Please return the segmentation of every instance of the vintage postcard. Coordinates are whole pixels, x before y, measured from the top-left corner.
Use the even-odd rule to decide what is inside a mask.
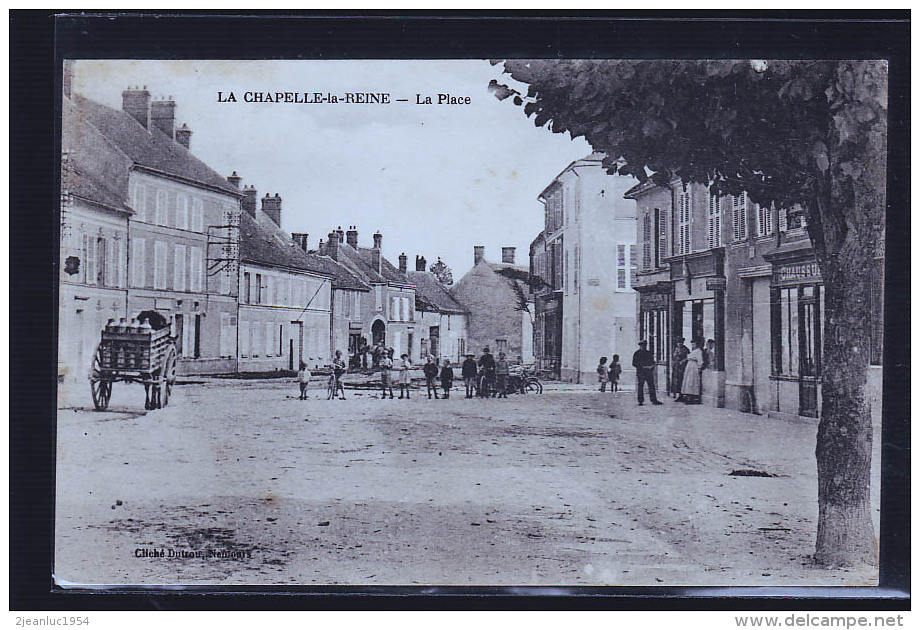
[[[363,586],[857,586],[878,584],[887,65],[879,61],[388,60],[240,61],[66,59],[63,66],[54,580],[62,588],[117,586],[296,587]]]

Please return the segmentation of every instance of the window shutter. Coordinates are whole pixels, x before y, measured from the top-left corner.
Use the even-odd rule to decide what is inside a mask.
[[[185,291],[187,286],[186,279],[186,245],[176,244],[174,247],[174,270],[173,289],[179,291]]]
[[[647,211],[643,218],[643,269],[650,269],[652,266],[652,255],[651,216]]]
[[[668,228],[669,224],[668,217],[668,212],[666,209],[662,209],[658,211],[659,213],[659,233],[657,237],[659,240],[659,266],[662,259],[668,257],[669,253],[668,248]]]
[[[132,257],[131,261],[132,273],[132,284],[136,287],[144,287],[146,282],[146,276],[147,262],[145,258],[145,239],[139,238],[135,238],[132,242]]]
[[[124,288],[126,285],[126,255],[127,251],[125,238],[117,241],[117,286]]]

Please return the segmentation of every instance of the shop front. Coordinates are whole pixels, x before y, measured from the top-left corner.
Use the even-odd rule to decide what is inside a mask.
[[[671,355],[681,338],[689,349],[695,340],[705,348],[706,364],[702,374],[702,399],[704,404],[723,408],[725,392],[724,349],[725,306],[724,249],[718,248],[669,259],[673,289],[673,301],[671,313],[671,338],[669,346]],[[670,383],[670,391],[679,391],[680,383]]]
[[[670,368],[670,356],[673,345],[670,339],[670,310],[672,286],[670,282],[658,282],[650,285],[640,286],[633,285],[638,292],[639,312],[638,340],[645,340],[648,344],[648,349],[653,355],[657,364],[656,379],[658,392],[670,393],[672,385],[669,380]]]
[[[808,257],[787,258],[781,255],[767,255],[774,267],[770,291],[771,352],[772,412],[814,418],[820,413],[820,400],[824,299],[824,288],[818,265],[808,250]]]

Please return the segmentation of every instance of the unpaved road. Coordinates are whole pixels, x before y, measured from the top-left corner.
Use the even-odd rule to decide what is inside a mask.
[[[117,385],[109,412],[64,408],[58,414],[56,577],[63,584],[482,585],[852,585],[875,583],[874,572],[817,569],[810,565],[817,510],[814,456],[815,426],[681,404],[637,407],[631,395],[562,391],[504,400],[428,400],[415,392],[412,400],[379,400],[374,392],[350,392],[348,401],[297,400],[293,383],[266,381],[212,381],[178,387],[167,409],[144,413],[141,388]]]

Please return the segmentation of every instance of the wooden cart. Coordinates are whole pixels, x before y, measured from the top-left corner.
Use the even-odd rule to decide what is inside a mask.
[[[177,349],[168,326],[155,330],[146,321],[142,324],[122,322],[118,323],[110,322],[103,331],[101,340],[95,350],[90,377],[92,397],[96,410],[102,411],[108,407],[114,382],[135,382],[143,384],[145,389],[145,410],[157,409],[167,406],[176,377]]]

